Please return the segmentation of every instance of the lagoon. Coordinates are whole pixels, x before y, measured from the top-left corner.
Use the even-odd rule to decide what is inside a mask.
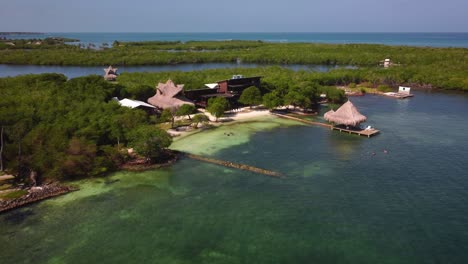
[[[0,78],[5,77],[11,77],[28,74],[56,73],[63,74],[69,78],[74,78],[94,74],[103,75],[104,73],[103,69],[109,66],[55,66],[33,65],[12,65],[0,64]],[[184,72],[208,69],[231,68],[252,68],[273,66],[275,65],[248,63],[200,63],[198,64],[187,64],[165,65],[139,66],[117,66],[119,73],[128,72],[152,72],[175,71],[184,71]],[[302,70],[309,71],[326,72],[333,69],[344,68],[357,68],[353,66],[321,65],[309,65],[291,64],[289,65],[277,65],[279,66],[297,71]]]
[[[350,99],[368,118],[368,123],[383,132],[371,139],[331,131],[276,118],[269,118],[225,126],[177,140],[171,147],[208,156],[251,165],[284,173],[288,177],[278,179],[185,159],[168,168],[138,173],[120,172],[108,178],[99,178],[80,182],[81,191],[0,215],[0,263],[271,263],[466,263],[468,259],[468,216],[467,137],[468,95],[416,91],[414,99],[404,100],[368,95]],[[233,132],[234,136],[226,137],[224,132]]]

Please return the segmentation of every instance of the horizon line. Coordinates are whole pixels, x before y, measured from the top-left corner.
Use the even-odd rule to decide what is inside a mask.
[[[347,32],[331,31],[278,31],[249,31],[241,32],[243,31],[236,32],[224,31],[198,31],[194,32],[174,31],[169,32],[147,31],[81,31],[0,31],[0,34],[7,33],[38,34],[63,33],[113,33],[111,34],[134,33],[139,34],[144,33],[167,34],[217,34],[221,33],[226,34],[256,34],[260,33],[287,34],[292,34],[296,33],[303,34],[384,34],[425,34],[429,33],[446,34],[464,34],[468,33],[468,31],[402,31],[380,31],[382,32],[374,31],[351,31]]]

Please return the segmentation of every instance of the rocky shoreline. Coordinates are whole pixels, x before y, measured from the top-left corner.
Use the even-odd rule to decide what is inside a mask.
[[[62,195],[71,192],[79,190],[77,187],[62,185],[58,183],[50,183],[41,186],[35,187],[28,189],[28,194],[18,198],[10,200],[6,200],[0,201],[0,213],[4,212],[21,207],[27,205],[50,198]]]
[[[127,162],[120,166],[120,169],[130,171],[140,171],[151,170],[160,168],[172,165],[173,164],[183,155],[182,153],[174,150],[165,150],[161,158],[161,162],[159,163],[148,163],[145,158],[141,157],[136,157],[132,160]]]
[[[231,162],[229,161],[219,160],[198,155],[193,154],[185,153],[185,156],[191,159],[210,163],[220,165],[226,167],[232,168],[249,171],[259,174],[268,175],[266,176],[282,178],[284,177],[284,175],[278,172],[268,170],[251,166],[249,165]]]

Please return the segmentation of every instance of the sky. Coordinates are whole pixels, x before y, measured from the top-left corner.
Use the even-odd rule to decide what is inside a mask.
[[[216,0],[90,0],[0,0],[0,32],[22,31],[33,32],[468,32],[468,0],[293,0],[238,0],[234,1]]]

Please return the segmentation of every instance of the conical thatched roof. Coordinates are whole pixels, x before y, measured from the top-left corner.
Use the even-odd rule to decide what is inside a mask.
[[[117,70],[118,70],[117,68],[113,68],[112,66],[107,67],[109,68],[104,69],[106,75],[113,74],[117,74]]]
[[[361,123],[366,121],[366,116],[362,115],[352,103],[351,101],[348,101],[344,104],[336,111],[331,110],[326,113],[325,112],[324,118],[328,121],[337,124],[347,125],[352,126],[356,126],[360,124]]]
[[[183,87],[185,85],[175,85],[172,80],[169,80],[165,83],[159,83],[156,89],[156,94],[152,97],[148,99],[148,103],[163,109],[170,108],[177,108],[184,104],[194,104],[182,95]]]
[[[117,70],[119,69],[115,68],[112,68],[114,67],[110,66],[106,69],[104,69],[105,73],[104,78],[106,80],[112,81],[116,79],[117,77]]]

